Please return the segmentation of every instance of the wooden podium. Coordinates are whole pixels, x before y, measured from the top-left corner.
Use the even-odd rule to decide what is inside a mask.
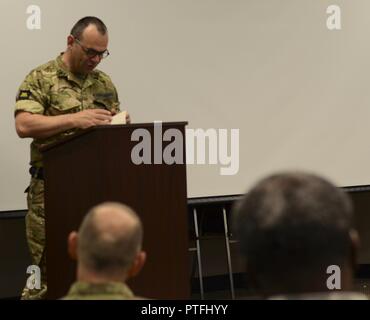
[[[137,129],[146,129],[151,135],[152,163],[154,163],[154,139],[154,124],[141,124],[100,126],[91,128],[43,149],[45,185],[46,245],[47,278],[48,288],[48,299],[56,299],[65,295],[76,276],[76,263],[69,258],[67,251],[67,236],[73,230],[77,230],[84,216],[91,207],[105,201],[119,201],[132,207],[142,219],[144,230],[144,249],[147,253],[147,261],[141,273],[134,280],[127,282],[135,294],[146,297],[164,299],[187,299],[190,295],[190,275],[188,259],[187,194],[186,185],[185,142],[185,122],[162,123],[162,130],[176,129],[181,131],[183,139],[183,164],[147,164],[135,165],[131,159],[131,151],[138,141],[131,141],[132,132]],[[170,142],[163,142],[163,150]]]

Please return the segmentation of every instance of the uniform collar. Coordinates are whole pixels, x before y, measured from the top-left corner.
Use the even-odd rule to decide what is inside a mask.
[[[71,287],[68,293],[68,296],[82,296],[80,297],[87,296],[96,295],[103,296],[118,295],[124,297],[122,298],[130,299],[134,298],[134,295],[130,288],[124,283],[120,282],[93,283],[84,282],[76,281]]]
[[[57,68],[57,72],[58,76],[67,78],[68,80],[73,82],[75,83],[82,88],[82,87],[86,87],[90,86],[93,82],[93,80],[97,78],[97,73],[95,72],[94,71],[90,73],[84,78],[79,77],[74,74],[70,71],[69,70],[65,64],[62,59],[64,52],[61,52],[58,56],[55,61]]]

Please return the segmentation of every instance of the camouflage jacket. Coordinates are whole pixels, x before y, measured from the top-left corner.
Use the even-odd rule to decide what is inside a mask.
[[[116,112],[119,112],[119,103],[116,89],[108,75],[99,70],[95,70],[90,73],[83,79],[78,77],[70,72],[62,60],[62,54],[55,59],[31,71],[20,86],[16,99],[15,114],[20,111],[24,111],[39,115],[54,116],[78,112],[87,109],[101,108]],[[38,148],[44,145],[50,144],[76,132],[79,129],[71,129],[53,136],[46,139],[34,139],[31,145],[31,160],[30,165],[38,167],[42,167],[42,155]]]
[[[71,287],[67,295],[62,299],[67,300],[128,300],[135,299],[134,295],[130,289],[126,284],[118,282],[111,282],[107,283],[95,284],[84,282],[75,282]]]

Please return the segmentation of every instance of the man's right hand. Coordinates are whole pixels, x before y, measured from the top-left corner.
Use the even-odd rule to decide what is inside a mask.
[[[16,115],[16,129],[19,137],[24,138],[28,137],[33,138],[42,139],[47,138],[64,131],[76,128],[86,129],[92,126],[109,124],[112,118],[112,115],[110,111],[101,109],[88,109],[80,112],[54,116],[47,116],[39,114],[34,114],[24,111],[19,111]]]
[[[80,112],[75,113],[71,115],[73,117],[74,127],[76,128],[85,129],[93,126],[100,125],[104,125],[109,124],[112,118],[112,115],[110,111],[102,109],[88,109]]]

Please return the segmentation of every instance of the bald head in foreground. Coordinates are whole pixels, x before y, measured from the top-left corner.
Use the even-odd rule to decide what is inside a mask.
[[[353,225],[353,213],[352,204],[348,196],[345,192],[328,181],[316,175],[304,173],[289,172],[269,176],[256,184],[236,207],[234,213],[235,230],[240,240],[242,253],[246,261],[247,278],[251,287],[260,298],[324,299],[362,299],[366,296],[351,293],[354,271],[359,240],[358,234]],[[332,285],[341,289],[331,291]]]
[[[146,255],[142,250],[143,230],[140,219],[132,209],[119,203],[108,202],[99,205],[93,208],[88,212],[83,221],[78,232],[73,232],[69,235],[68,242],[68,249],[71,257],[77,259],[77,281],[71,287],[65,299],[135,299],[135,296],[125,283],[128,279],[137,275],[140,271],[145,263]]]

